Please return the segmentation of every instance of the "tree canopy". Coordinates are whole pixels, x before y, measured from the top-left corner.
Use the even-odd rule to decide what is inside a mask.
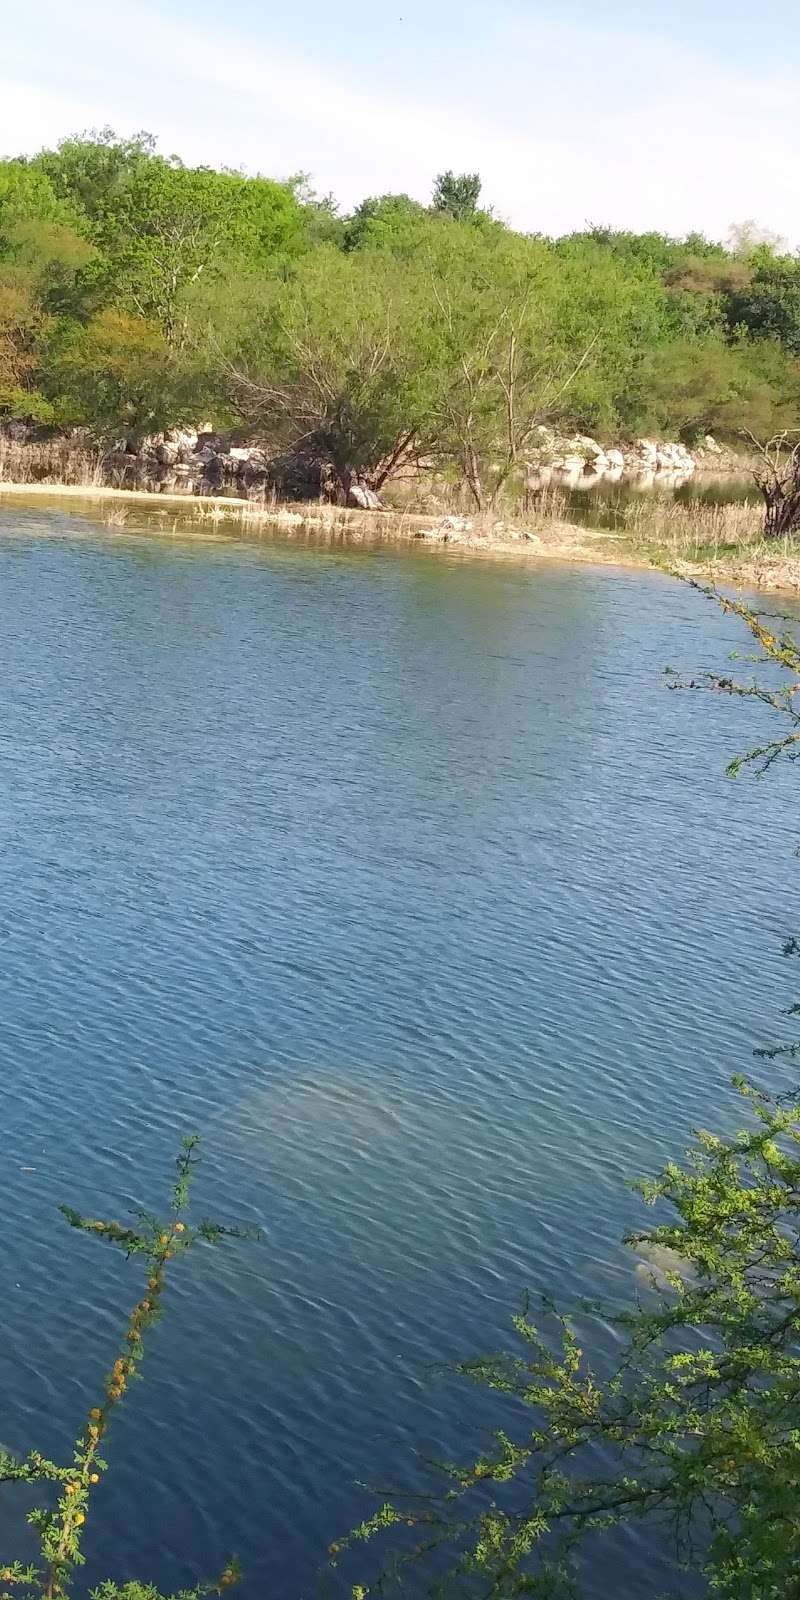
[[[102,440],[152,426],[203,413],[215,426],[262,430],[266,447],[302,448],[311,436],[341,483],[360,475],[375,483],[415,456],[434,457],[463,480],[477,503],[489,502],[517,468],[539,421],[611,440],[655,431],[691,442],[709,430],[731,440],[744,430],[767,434],[796,423],[800,361],[800,261],[763,236],[731,249],[694,233],[683,239],[596,227],[556,240],[514,232],[483,206],[479,174],[440,173],[429,204],[401,192],[368,197],[344,217],[331,196],[316,196],[304,174],[282,179],[186,165],[159,152],[150,134],[121,137],[106,129],[66,139],[34,157],[0,161],[0,414],[83,428]],[[157,384],[148,405],[142,389]]]

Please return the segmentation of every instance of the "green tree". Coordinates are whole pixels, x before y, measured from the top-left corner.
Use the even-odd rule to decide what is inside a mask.
[[[302,211],[290,187],[267,180],[201,168],[191,169],[154,159],[142,166],[125,192],[125,203],[114,216],[109,242],[117,261],[117,291],[123,302],[143,317],[157,321],[170,345],[181,345],[188,336],[188,294],[203,276],[223,276],[232,270],[265,272],[299,252],[302,244]]]
[[[50,409],[45,399],[38,391],[35,383],[38,343],[42,333],[44,320],[40,309],[24,284],[0,266],[0,416],[50,419]]]
[[[344,249],[351,250],[366,248],[385,249],[397,254],[408,254],[415,248],[419,235],[419,226],[426,216],[426,208],[406,194],[388,194],[365,199],[346,223],[344,234]]]
[[[442,1493],[390,1502],[354,1533],[358,1541],[411,1525],[414,1534],[398,1550],[397,1576],[407,1575],[415,1593],[422,1592],[419,1562],[431,1558],[437,1585],[426,1592],[489,1596],[575,1594],[575,1551],[586,1536],[645,1519],[668,1531],[722,1600],[788,1600],[800,1582],[800,1448],[796,1425],[800,1378],[797,1341],[800,1298],[797,1234],[800,1206],[800,1109],[741,1084],[753,1120],[731,1139],[701,1133],[684,1168],[672,1162],[656,1180],[641,1187],[647,1201],[669,1210],[673,1219],[629,1240],[666,1265],[653,1278],[653,1306],[595,1312],[616,1328],[622,1353],[609,1376],[594,1370],[584,1355],[574,1324],[589,1312],[559,1317],[550,1307],[534,1322],[527,1308],[514,1321],[517,1345],[503,1354],[464,1363],[462,1376],[510,1400],[507,1425],[479,1457],[445,1468]],[[442,1578],[441,1548],[447,1548],[446,1578]]]
[[[92,256],[92,247],[75,228],[75,213],[57,198],[46,176],[19,162],[0,162],[0,413],[48,419],[50,407],[38,388],[39,367],[43,342],[53,323],[53,315],[72,305],[78,278]]]
[[[78,229],[85,220],[79,207],[69,198],[61,198],[45,172],[22,160],[0,161],[0,249],[10,229],[21,223],[42,222]]]
[[[257,307],[245,309],[237,342],[224,358],[230,396],[242,419],[286,447],[312,449],[330,467],[342,500],[357,480],[376,490],[413,457],[426,424],[429,381],[421,338],[420,310],[408,270],[387,256],[358,252],[343,255],[327,246],[301,261],[287,283],[267,284]]]
[[[148,435],[192,421],[203,398],[195,370],[182,354],[170,347],[157,323],[111,309],[100,313],[87,324],[69,323],[54,331],[46,363],[46,389],[55,417],[63,426],[88,426],[97,438],[108,443],[121,439],[137,442]]]
[[[731,344],[710,336],[698,339],[675,340],[644,351],[621,403],[621,414],[630,431],[675,434],[690,445],[708,432],[735,441],[746,430],[765,438],[793,424],[800,401],[800,369],[776,340],[755,346],[747,339]]]
[[[427,358],[432,392],[431,446],[455,463],[477,509],[493,505],[523,463],[538,424],[547,422],[609,430],[616,422],[616,397],[626,384],[634,355],[643,339],[653,336],[663,312],[663,289],[650,272],[629,274],[609,254],[592,250],[596,259],[587,261],[587,249],[555,250],[547,241],[456,225],[432,235],[427,257],[416,269],[430,278],[430,349]]]
[[[314,189],[307,174],[299,173],[288,180],[287,186],[300,207],[303,248],[312,249],[323,244],[331,244],[343,249],[346,233],[346,221],[340,214],[338,202],[332,193],[321,195]]]
[[[189,299],[200,277],[272,271],[303,249],[307,217],[295,191],[299,181],[282,183],[229,171],[185,167],[178,159],[157,155],[153,138],[145,133],[123,140],[107,129],[62,142],[55,151],[43,151],[28,168],[63,204],[73,206],[86,220],[87,233],[97,250],[92,272],[87,278],[89,314],[107,307],[156,321],[170,344],[179,347],[190,335]]]
[[[107,219],[115,217],[124,205],[123,196],[138,172],[154,158],[156,143],[152,135],[142,131],[129,138],[119,138],[111,128],[106,128],[63,139],[54,150],[43,150],[29,162],[30,170],[45,176],[52,190],[61,202],[78,209],[94,229],[101,233]]]
[[[436,212],[443,213],[458,221],[464,221],[476,215],[482,188],[482,182],[478,173],[456,175],[451,169],[435,177],[431,208]]]
[[[768,251],[760,250],[751,258],[752,274],[750,281],[731,291],[726,300],[726,317],[730,328],[744,327],[755,338],[777,339],[793,356],[800,356],[800,261],[793,257],[773,258]]]

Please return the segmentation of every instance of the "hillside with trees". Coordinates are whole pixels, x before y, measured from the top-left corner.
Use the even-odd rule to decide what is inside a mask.
[[[744,227],[728,247],[694,234],[682,240],[595,228],[558,239],[516,233],[481,205],[480,177],[446,172],[436,178],[428,207],[402,193],[369,197],[348,217],[299,176],[285,181],[184,165],[158,153],[149,134],[122,139],[107,131],[64,140],[56,149],[0,162],[0,422],[24,422],[49,431],[80,430],[106,448],[124,447],[168,428],[200,424],[263,441],[271,454],[311,454],[341,493],[356,478],[374,488],[420,459],[437,463],[467,486],[478,505],[514,478],[540,422],[610,440],[654,433],[691,443],[708,432],[733,441],[745,430],[764,437],[795,425],[800,407],[800,260],[775,241],[761,243]]]

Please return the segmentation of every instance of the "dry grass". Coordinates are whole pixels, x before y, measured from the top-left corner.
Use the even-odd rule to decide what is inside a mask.
[[[621,509],[620,532],[627,541],[637,547],[655,547],[661,552],[683,559],[700,559],[706,555],[714,559],[730,553],[752,548],[762,542],[763,512],[757,504],[738,502],[719,504],[676,502],[655,494],[630,503]]]
[[[800,592],[800,537],[765,541],[763,534],[764,510],[759,504],[735,502],[718,505],[667,501],[654,497],[625,506],[620,524],[625,547],[634,555],[643,556],[651,563],[724,584],[770,590]]]
[[[764,542],[761,507],[735,502],[724,504],[676,502],[659,495],[646,495],[614,508],[617,531],[593,529],[570,521],[570,500],[557,486],[536,495],[527,513],[495,512],[472,518],[470,532],[439,547],[449,552],[530,560],[538,557],[608,564],[667,567],[736,586],[800,592],[800,539]],[[6,495],[83,497],[103,503],[108,527],[125,528],[130,506],[136,504],[166,532],[197,537],[242,533],[273,532],[292,541],[340,547],[411,542],[437,525],[443,514],[402,509],[370,513],[322,504],[285,505],[220,497],[202,499],[184,494],[112,489],[98,484],[66,485],[42,480],[12,483],[3,470],[15,454],[6,447],[0,454],[0,500]],[[58,471],[57,447],[49,457],[51,469]]]
[[[238,527],[246,531],[272,527],[286,533],[297,532],[330,539],[354,540],[387,537],[395,539],[413,538],[422,526],[430,524],[431,518],[416,512],[377,511],[373,513],[339,507],[324,503],[305,504],[301,510],[297,505],[277,504],[271,500],[264,501],[234,502],[219,499],[210,504],[186,499],[187,521],[202,525]]]
[[[44,483],[91,487],[100,486],[104,480],[102,450],[76,444],[74,440],[60,439],[34,444],[18,444],[0,436],[0,481],[24,485]]]

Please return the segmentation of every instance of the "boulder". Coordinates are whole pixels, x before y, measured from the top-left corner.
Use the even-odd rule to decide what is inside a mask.
[[[693,1263],[670,1246],[642,1237],[636,1241],[633,1247],[639,1259],[635,1268],[637,1277],[643,1282],[653,1286],[662,1292],[674,1286],[674,1280],[679,1279],[683,1284],[691,1286],[697,1282],[697,1271]]]
[[[362,484],[357,483],[350,486],[347,497],[347,503],[349,507],[365,510],[382,510],[382,503],[378,494],[373,490]]]
[[[570,441],[576,448],[576,453],[582,454],[587,461],[593,458],[603,457],[605,453],[602,446],[592,438],[588,436],[576,436],[574,440]]]
[[[23,444],[27,442],[30,430],[27,423],[22,418],[6,418],[0,426],[0,431],[5,439],[12,443]]]
[[[167,430],[164,437],[168,442],[177,446],[180,451],[194,452],[197,448],[199,435],[198,430],[191,428],[175,428]]]
[[[217,454],[212,453],[210,457],[204,464],[202,486],[204,490],[216,490],[223,485],[226,474],[226,467],[225,460]]]
[[[416,537],[422,540],[441,543],[459,543],[463,541],[464,537],[472,532],[473,524],[468,517],[454,515],[449,515],[440,519],[438,523],[428,528],[420,530]]]
[[[641,438],[636,441],[634,448],[634,453],[642,459],[655,464],[658,455],[659,447],[656,441],[646,438]]]

